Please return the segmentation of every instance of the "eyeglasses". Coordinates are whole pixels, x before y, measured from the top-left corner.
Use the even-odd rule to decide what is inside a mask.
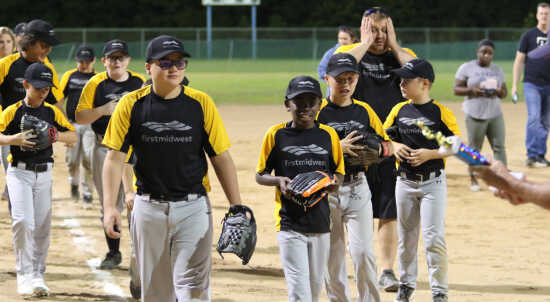
[[[352,84],[357,80],[357,76],[350,76],[348,77],[334,77],[334,81],[335,80],[337,84],[341,85],[348,84],[346,83]]]
[[[183,70],[187,67],[188,63],[188,60],[178,60],[160,59],[162,60],[158,60],[158,64],[157,65],[163,70],[167,70],[174,66],[179,70]]]
[[[107,59],[114,62],[116,61],[120,61],[121,62],[127,58],[127,56],[123,55],[121,56],[107,56]]]
[[[389,12],[386,10],[382,8],[378,7],[374,7],[369,9],[364,12],[363,16],[368,16],[375,13],[380,13],[387,16],[389,15]]]

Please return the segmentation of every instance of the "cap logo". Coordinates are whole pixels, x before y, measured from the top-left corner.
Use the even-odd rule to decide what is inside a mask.
[[[79,54],[84,55],[88,55],[91,53],[87,50],[83,50],[79,52],[81,53]]]
[[[123,47],[123,44],[118,42],[113,42],[111,45],[111,47]]]
[[[412,71],[414,66],[413,65],[412,63],[408,62],[401,68],[406,69]]]
[[[352,61],[350,59],[346,58],[340,58],[342,59],[338,59],[337,62],[339,64],[352,64]]]
[[[52,79],[52,74],[48,72],[41,72],[40,75],[41,78],[44,78],[50,80]]]
[[[49,34],[50,36],[54,36],[55,35],[55,31],[53,30],[49,30]]]
[[[313,82],[309,81],[300,81],[297,86],[299,87],[303,87],[314,88],[315,86]]]
[[[163,49],[164,48],[179,48],[180,46],[180,45],[177,41],[173,40],[169,40],[171,41],[166,41],[162,42]]]

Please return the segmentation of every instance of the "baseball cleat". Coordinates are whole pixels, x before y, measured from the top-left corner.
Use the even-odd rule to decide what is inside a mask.
[[[86,195],[84,196],[83,197],[82,204],[84,209],[87,209],[91,208],[92,204],[92,200],[93,200],[92,196],[88,196]]]
[[[134,285],[134,284],[133,280],[130,280],[129,289],[131,294],[134,299],[141,299],[141,287],[138,285]]]
[[[414,292],[415,289],[407,286],[405,285],[400,285],[398,291],[397,297],[395,298],[394,302],[408,302],[412,301],[412,299]]]
[[[439,293],[441,294],[434,295],[433,298],[433,302],[448,302],[448,298],[446,294],[445,294]]]
[[[79,190],[78,185],[71,185],[71,198],[76,201],[79,200]]]
[[[122,259],[121,254],[118,250],[117,252],[108,252],[105,257],[105,258],[101,263],[99,269],[107,270],[111,270],[115,268],[120,264]]]
[[[396,278],[394,273],[393,270],[384,270],[378,281],[378,286],[386,292],[397,292],[397,291],[399,287],[399,282]]]
[[[32,279],[32,289],[33,293],[32,293],[34,297],[42,297],[49,296],[50,292],[50,290],[46,285],[43,278],[36,278]]]

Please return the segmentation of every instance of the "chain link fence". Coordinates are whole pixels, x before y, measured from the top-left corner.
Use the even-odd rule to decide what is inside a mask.
[[[418,56],[433,60],[463,60],[472,59],[479,41],[486,38],[494,41],[496,46],[495,60],[513,60],[520,36],[527,29],[519,28],[396,28],[397,36],[402,46],[412,49]],[[154,37],[161,34],[172,35],[184,41],[186,50],[195,58],[206,59],[207,53],[206,28],[58,28],[55,33],[63,43],[53,49],[51,56],[55,59],[71,59],[78,45],[84,43],[93,47],[100,56],[104,42],[116,38],[128,41],[130,54],[134,58],[140,59],[144,57],[146,45]],[[304,59],[319,60],[325,51],[335,45],[336,41],[337,28],[257,28],[257,59]],[[212,58],[221,59],[246,59],[252,57],[252,51],[251,28],[212,28]]]

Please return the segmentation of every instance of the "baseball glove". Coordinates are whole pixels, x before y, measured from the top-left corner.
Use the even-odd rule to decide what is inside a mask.
[[[32,134],[37,136],[28,140],[35,143],[34,147],[27,147],[21,146],[22,151],[28,151],[37,152],[41,150],[45,149],[51,146],[58,138],[58,134],[57,130],[54,126],[43,120],[31,115],[25,114],[21,119],[20,124],[20,128],[21,132],[32,130]]]
[[[345,164],[347,167],[360,166],[366,166],[378,163],[387,157],[391,156],[391,150],[388,142],[383,140],[379,135],[372,133],[361,131],[357,131],[356,135],[360,135],[363,137],[352,144],[358,146],[364,147],[360,150],[354,151],[358,156],[345,155]]]
[[[396,125],[395,125],[385,129],[386,133],[391,140],[397,142],[401,142],[401,139],[398,126]]]
[[[326,173],[321,171],[314,171],[312,172],[300,173],[294,177],[287,187],[287,193],[291,200],[303,207],[305,211],[318,203],[327,193],[327,187],[335,183],[334,179]]]
[[[242,264],[246,265],[249,261],[255,249],[257,239],[255,219],[252,211],[249,207],[241,205],[233,205],[225,215],[222,231],[218,242],[217,249],[218,252],[223,259],[222,253],[233,253],[242,259]],[[246,213],[250,213],[251,218],[249,220]]]

